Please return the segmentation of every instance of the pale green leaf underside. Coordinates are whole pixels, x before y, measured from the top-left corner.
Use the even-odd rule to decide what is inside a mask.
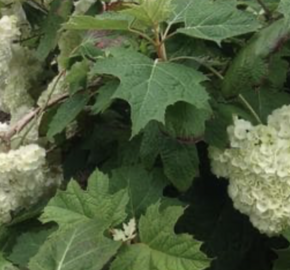
[[[253,15],[247,12],[238,10],[232,2],[221,1],[217,2],[209,1],[192,0],[183,14],[184,16],[185,27],[178,29],[178,32],[197,38],[214,41],[218,43],[225,39],[255,31],[259,28],[259,24]]]
[[[290,1],[288,0],[281,0],[278,7],[278,11],[282,13],[284,16],[288,24],[289,24],[290,20]]]
[[[124,221],[127,215],[125,211],[126,210],[126,206],[129,200],[128,195],[126,190],[121,190],[114,194],[110,194],[109,189],[109,180],[107,177],[97,170],[89,179],[88,186],[86,191],[82,190],[76,181],[70,181],[66,191],[58,191],[57,195],[52,199],[44,210],[41,220],[44,222],[48,222],[53,221],[58,223],[62,227],[73,226],[77,223],[90,220],[91,219],[99,219],[110,225],[116,225]]]
[[[130,22],[132,18],[128,16],[116,13],[111,13],[107,12],[109,13],[102,14],[95,17],[83,15],[81,16],[77,16],[71,17],[71,19],[63,26],[65,29],[84,30],[126,30],[129,28]]]
[[[101,270],[104,266],[115,254],[120,246],[120,243],[111,240],[106,238],[102,234],[105,228],[101,225],[94,221],[79,224],[79,225],[60,232],[55,233],[41,248],[39,252],[31,261],[29,265],[29,270]]]
[[[164,123],[165,113],[167,107],[179,101],[184,101],[193,105],[199,109],[208,108],[208,95],[200,83],[205,80],[204,75],[190,68],[177,64],[154,61],[141,54],[128,50],[119,50],[112,51],[113,57],[106,58],[97,62],[94,68],[94,73],[103,74],[107,74],[115,76],[121,80],[120,85],[113,97],[122,99],[127,101],[131,105],[132,135],[136,135],[142,129],[152,120],[156,120],[160,122]]]
[[[111,270],[165,270],[199,270],[204,269],[209,266],[209,260],[200,250],[200,243],[192,239],[192,237],[188,235],[176,235],[174,232],[174,226],[183,212],[182,207],[169,207],[160,213],[159,204],[149,207],[145,216],[141,217],[139,224],[139,231],[141,243],[132,245],[119,255],[112,265]]]
[[[171,0],[160,0],[156,1],[148,0],[140,0],[140,4],[138,5],[132,5],[132,8],[128,9],[125,9],[122,13],[131,15],[135,17],[137,19],[150,26],[154,26],[161,22],[165,21],[167,19],[171,12]]]

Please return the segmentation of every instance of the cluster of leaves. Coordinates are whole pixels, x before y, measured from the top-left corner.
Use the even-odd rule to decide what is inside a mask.
[[[55,76],[64,77],[68,93],[60,102],[48,107],[42,119],[39,132],[50,142],[50,149],[61,154],[65,183],[52,199],[22,213],[15,214],[12,223],[0,228],[0,269],[59,270],[141,270],[201,270],[207,268],[218,270],[235,269],[288,270],[290,266],[289,235],[269,239],[254,229],[247,218],[235,210],[226,192],[226,181],[216,179],[210,172],[207,150],[208,145],[224,148],[229,144],[225,128],[232,123],[232,114],[238,115],[255,123],[265,123],[267,117],[274,109],[290,102],[288,72],[289,66],[290,0],[244,0],[149,0],[104,2],[95,1],[85,15],[74,15],[74,3],[70,0],[52,0],[48,8],[40,1],[23,1],[23,8],[33,29],[32,37],[22,41],[23,45],[36,49],[38,57],[44,63],[47,81]],[[113,241],[113,231],[133,218],[137,221],[137,235],[132,241]]]

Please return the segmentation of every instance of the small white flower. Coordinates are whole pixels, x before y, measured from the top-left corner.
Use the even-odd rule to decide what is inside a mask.
[[[136,221],[133,217],[127,224],[125,223],[123,223],[123,230],[121,229],[113,229],[112,234],[113,234],[113,238],[115,241],[119,241],[126,242],[132,240],[136,237]]]

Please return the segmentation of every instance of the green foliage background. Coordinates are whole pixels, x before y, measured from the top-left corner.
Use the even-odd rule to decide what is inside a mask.
[[[0,228],[0,269],[59,270],[189,270],[290,270],[289,234],[269,238],[261,234],[251,225],[247,217],[235,210],[227,194],[227,181],[211,174],[207,151],[208,145],[224,148],[228,145],[226,127],[232,123],[232,115],[236,114],[256,124],[265,122],[268,115],[276,108],[290,103],[289,86],[290,0],[239,1],[231,0],[143,0],[112,3],[96,1],[84,15],[73,16],[74,5],[72,0],[53,0],[48,7],[41,1],[21,1],[27,17],[33,28],[33,36],[22,41],[22,45],[36,49],[39,60],[43,63],[45,80],[42,89],[55,76],[64,77],[67,95],[57,103],[46,108],[39,131],[50,149],[56,152],[64,173],[65,182],[55,195],[31,209],[15,214],[12,222]],[[112,228],[120,228],[132,218],[137,220],[137,237],[131,242],[123,243],[112,240]]]

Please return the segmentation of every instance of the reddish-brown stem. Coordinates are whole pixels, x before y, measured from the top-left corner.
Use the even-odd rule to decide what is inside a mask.
[[[168,60],[167,59],[165,48],[165,45],[161,37],[160,36],[160,31],[159,26],[158,24],[154,26],[155,40],[155,45],[158,57],[160,59],[164,61]]]

